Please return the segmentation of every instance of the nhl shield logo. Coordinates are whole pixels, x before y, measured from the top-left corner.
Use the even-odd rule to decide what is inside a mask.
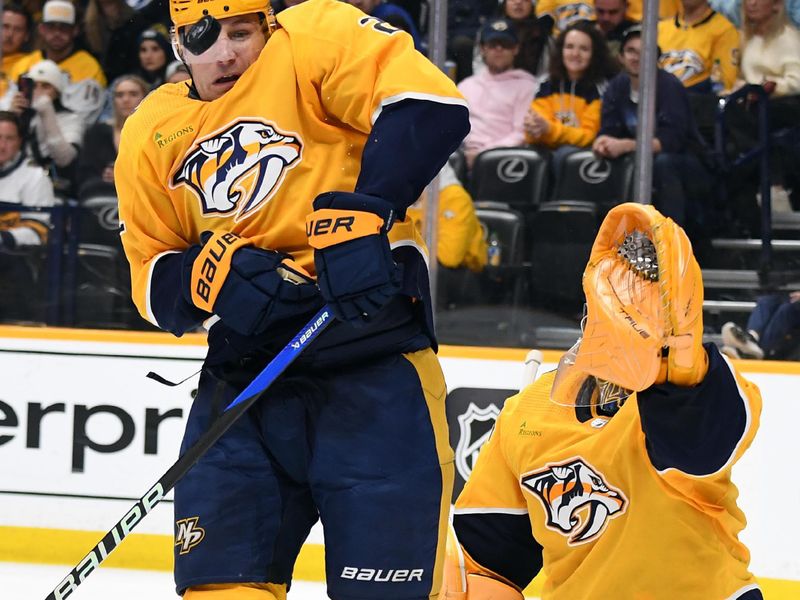
[[[460,432],[458,442],[455,451],[455,462],[458,472],[465,481],[469,478],[482,445],[489,439],[495,422],[500,412],[499,408],[492,403],[485,408],[481,408],[470,402],[465,412],[457,417]]]

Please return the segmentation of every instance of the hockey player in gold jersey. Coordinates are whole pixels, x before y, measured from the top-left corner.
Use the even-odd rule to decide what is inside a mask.
[[[410,599],[436,597],[440,588],[453,469],[444,410],[445,385],[436,357],[426,267],[427,251],[406,211],[458,146],[469,129],[467,105],[452,82],[414,48],[410,36],[340,1],[309,0],[273,16],[267,0],[170,0],[174,47],[192,75],[191,83],[165,84],[149,95],[125,124],[115,168],[123,243],[131,268],[134,301],[145,319],[177,336],[205,324],[209,347],[184,436],[184,450],[322,305],[327,304],[338,318],[175,487],[175,574],[177,591],[189,600],[285,599],[298,551],[314,522],[324,522],[328,592],[333,599]]]
[[[541,600],[693,600],[762,599],[762,595],[749,569],[749,551],[736,537],[745,525],[730,470],[750,444],[758,427],[761,405],[758,388],[743,378],[712,344],[702,345],[703,288],[700,271],[683,230],[649,206],[625,204],[610,210],[597,236],[583,280],[588,307],[582,339],[562,359],[557,370],[544,375],[506,402],[493,431],[456,503],[445,578],[446,600],[517,600],[528,583],[543,569],[546,578]]]

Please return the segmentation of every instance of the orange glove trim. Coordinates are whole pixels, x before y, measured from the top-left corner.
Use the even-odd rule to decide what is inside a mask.
[[[339,209],[318,209],[306,217],[306,232],[311,248],[321,249],[365,236],[378,234],[384,226],[384,220],[379,216],[371,212]]]
[[[191,284],[191,295],[194,305],[207,312],[211,313],[219,293],[230,271],[231,260],[234,253],[238,248],[250,244],[250,240],[231,232],[214,233],[203,246],[192,267]]]

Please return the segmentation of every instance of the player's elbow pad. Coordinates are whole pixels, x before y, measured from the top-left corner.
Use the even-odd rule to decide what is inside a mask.
[[[320,309],[324,302],[312,279],[286,255],[278,252],[251,247],[249,240],[230,232],[212,234],[207,232],[202,235],[203,243],[189,248],[183,255],[182,289],[185,300],[202,310],[218,315],[225,324],[241,335],[259,335],[275,323]]]

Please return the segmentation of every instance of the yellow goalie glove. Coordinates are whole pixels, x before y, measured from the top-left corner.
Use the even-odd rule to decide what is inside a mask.
[[[685,232],[675,223],[651,206],[627,203],[613,208],[605,218],[596,237],[583,278],[587,309],[581,340],[562,359],[553,387],[552,398],[558,403],[572,405],[586,387],[587,374],[595,377],[601,396],[610,387],[624,395],[666,381],[683,386],[697,385],[706,375],[708,360],[702,345],[703,322],[702,315],[703,293],[702,275]]]

